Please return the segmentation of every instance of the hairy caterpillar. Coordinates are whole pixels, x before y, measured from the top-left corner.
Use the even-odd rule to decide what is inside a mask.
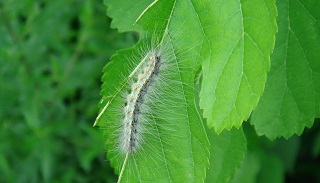
[[[174,73],[173,68],[177,67],[172,59],[172,51],[166,42],[159,42],[158,39],[153,37],[150,44],[146,43],[148,39],[143,40],[144,45],[140,46],[139,52],[130,56],[125,57],[128,62],[125,67],[129,68],[127,74],[120,71],[121,75],[129,75],[127,76],[119,76],[125,82],[117,88],[116,93],[107,103],[97,118],[96,123],[109,108],[107,113],[111,117],[105,117],[109,123],[108,128],[114,133],[107,135],[112,148],[108,148],[109,154],[115,154],[119,162],[123,161],[122,169],[120,171],[119,181],[120,183],[125,166],[131,166],[133,163],[131,161],[142,155],[145,156],[152,151],[156,159],[160,151],[153,145],[155,140],[159,140],[159,130],[164,124],[160,121],[172,121],[165,118],[169,113],[164,115],[160,114],[163,109],[167,99],[159,99],[163,96],[167,96],[168,100],[173,102],[178,99],[172,100],[169,98],[176,91],[175,86],[170,86],[173,81]],[[115,120],[109,121],[114,115],[118,122],[115,124]]]
[[[113,166],[119,174],[119,181],[128,182],[133,182],[134,179],[141,180],[147,178],[170,180],[170,176],[165,172],[159,170],[175,167],[174,171],[176,170],[183,171],[186,175],[189,171],[188,167],[178,164],[173,164],[169,162],[182,161],[189,161],[190,157],[187,153],[180,151],[183,147],[190,148],[192,143],[192,139],[190,125],[195,124],[201,125],[197,111],[193,107],[189,106],[186,96],[186,92],[193,93],[193,79],[191,73],[196,69],[188,64],[190,57],[189,50],[181,51],[172,45],[172,37],[164,34],[155,38],[143,40],[139,46],[133,50],[125,50],[126,56],[117,55],[113,60],[118,60],[105,68],[111,70],[120,66],[128,70],[119,70],[117,76],[120,84],[114,86],[106,81],[103,86],[109,87],[108,92],[102,93],[104,97],[102,101],[104,106],[99,115],[96,122],[103,123],[97,125],[105,131],[106,146],[108,158]],[[182,77],[183,74],[191,78],[190,83],[183,82]],[[105,75],[110,80],[117,80],[114,75]],[[159,37],[161,37],[161,41],[157,41]],[[195,48],[191,45],[190,50]],[[190,117],[190,112],[194,115]],[[175,145],[178,144],[181,149]],[[113,64],[118,65],[113,67]]]
[[[126,96],[127,100],[124,109],[124,113],[125,115],[123,121],[122,133],[120,136],[120,140],[119,144],[121,145],[121,150],[125,153],[129,153],[136,150],[140,144],[140,133],[143,129],[140,119],[139,120],[140,115],[141,107],[144,101],[144,97],[148,91],[149,88],[153,83],[159,72],[159,68],[161,63],[161,58],[162,56],[158,50],[154,50],[149,52],[146,57],[146,61],[144,65],[140,70],[141,70],[137,77],[137,80],[131,86],[131,93]]]

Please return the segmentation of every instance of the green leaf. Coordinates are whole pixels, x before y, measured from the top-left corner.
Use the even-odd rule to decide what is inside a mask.
[[[113,19],[111,25],[112,28],[116,28],[121,32],[136,30],[137,31],[142,29],[139,25],[140,24],[135,24],[135,22],[141,13],[151,4],[153,0],[139,0],[141,1],[135,0],[126,1],[120,0],[105,0],[104,2],[107,7],[108,7],[107,12],[108,16],[109,16]]]
[[[239,128],[243,120],[249,119],[248,118],[253,108],[257,105],[259,98],[262,94],[266,80],[267,71],[269,70],[270,55],[274,47],[275,35],[277,29],[276,22],[276,17],[277,13],[274,1],[251,0],[243,1],[217,1],[210,1],[214,5],[209,6],[204,3],[200,6],[195,6],[199,19],[199,23],[202,27],[203,43],[201,54],[203,61],[203,77],[202,90],[200,94],[200,106],[204,111],[203,115],[207,120],[209,128],[213,127],[218,134],[224,129],[229,129],[234,126]]]
[[[164,182],[203,182],[209,165],[209,144],[203,124],[195,105],[194,86],[194,79],[196,71],[200,68],[200,59],[198,55],[201,45],[197,34],[191,34],[190,30],[200,31],[201,27],[195,26],[193,23],[197,17],[195,13],[186,20],[186,9],[192,9],[192,3],[185,1],[158,1],[152,7],[147,10],[139,20],[138,24],[153,35],[155,40],[163,40],[163,44],[167,47],[165,54],[171,55],[170,60],[171,64],[169,70],[172,71],[165,79],[163,86],[156,88],[157,96],[150,104],[151,116],[155,117],[144,126],[146,133],[142,133],[144,141],[136,152],[129,154],[125,163],[125,155],[119,149],[119,131],[123,117],[122,113],[125,99],[124,95],[126,88],[131,87],[127,80],[133,72],[138,67],[146,53],[141,56],[141,49],[145,48],[149,39],[148,34],[146,40],[143,35],[139,42],[134,48],[120,51],[114,55],[104,69],[104,74],[102,78],[103,83],[101,93],[102,97],[102,101],[100,106],[101,114],[98,118],[96,125],[103,129],[107,152],[107,156],[115,170],[118,173],[122,172],[121,182],[145,182],[149,181]],[[108,2],[109,9],[107,10],[120,8],[128,2],[123,0],[116,3],[112,1]],[[118,28],[126,26],[130,31],[136,29],[123,22],[114,21],[113,26]],[[148,24],[150,17],[155,24]],[[127,11],[131,16],[135,16],[134,12]],[[138,15],[131,20],[138,19]],[[187,27],[181,30],[181,26]]]
[[[241,182],[250,183],[261,182],[268,183],[272,182],[277,183],[282,183],[284,178],[284,168],[282,163],[278,156],[274,154],[270,153],[268,153],[268,154],[263,151],[259,150],[249,150],[248,155],[247,153],[244,161],[243,164],[237,173],[236,177],[230,182],[235,183],[243,183]]]
[[[320,132],[317,133],[319,134],[317,134],[315,139],[314,142],[312,150],[312,156],[314,157],[318,157],[320,154]]]
[[[220,135],[215,134],[212,130],[207,132],[210,142],[211,146],[210,151],[210,167],[208,171],[207,170],[207,175],[206,182],[227,182],[235,175],[236,171],[240,166],[244,158],[246,151],[246,138],[243,132],[242,128],[238,129],[233,128],[229,131],[223,131]]]
[[[289,173],[293,173],[295,169],[298,155],[301,142],[300,143],[300,139],[298,136],[294,136],[287,140],[286,140],[282,138],[280,139],[276,139],[278,140],[271,143],[277,146],[273,147],[275,154],[280,158],[284,168],[285,168],[285,171]]]
[[[282,164],[280,159],[277,156],[270,153],[268,154],[264,152],[259,152],[260,155],[261,167],[258,177],[256,182],[267,183],[271,183],[269,182],[276,183],[283,183],[284,181],[284,168]]]
[[[272,62],[265,90],[255,111],[253,112],[251,121],[259,135],[265,135],[270,139],[274,139],[281,136],[287,138],[291,137],[294,133],[300,135],[306,126],[311,128],[314,118],[320,116],[319,108],[320,104],[320,34],[319,36],[320,26],[319,22],[320,18],[319,8],[320,4],[319,0],[301,1],[295,0],[277,1],[277,6],[279,15],[277,19],[279,30],[274,52],[271,57]]]
[[[240,168],[237,172],[236,176],[234,178],[231,182],[232,183],[255,183],[260,169],[261,164],[260,161],[259,157],[256,153],[252,152],[249,151],[245,156],[244,160]]]

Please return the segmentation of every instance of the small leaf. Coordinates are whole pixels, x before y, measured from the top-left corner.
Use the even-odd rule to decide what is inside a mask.
[[[224,129],[230,129],[234,126],[238,128],[249,116],[253,108],[257,105],[259,98],[262,94],[266,80],[267,73],[269,69],[270,54],[273,50],[277,28],[276,23],[276,17],[277,13],[274,1],[253,0],[239,1],[226,1],[216,0],[209,3],[210,4],[195,5],[195,10],[199,18],[198,22],[202,29],[203,41],[203,46],[201,52],[201,57],[203,60],[203,78],[202,89],[200,95],[200,107],[204,110],[203,115],[207,120],[209,128],[213,127],[218,134]]]
[[[224,131],[218,135],[211,131],[207,131],[211,146],[210,153],[210,167],[208,171],[207,170],[207,175],[206,182],[228,182],[235,174],[237,169],[240,167],[245,155],[246,151],[246,138],[242,129],[237,129],[233,128],[229,131]]]
[[[320,104],[320,38],[319,32],[320,28],[317,20],[320,20],[320,15],[318,10],[320,6],[320,1],[316,0],[304,1],[293,0],[287,1],[277,1],[278,12],[279,14],[277,20],[279,27],[279,31],[274,52],[271,57],[272,63],[265,90],[255,111],[253,112],[251,121],[259,135],[265,135],[270,139],[274,139],[281,136],[287,138],[291,137],[294,133],[300,135],[306,126],[311,128],[314,118],[320,116],[319,108]]]
[[[281,160],[286,172],[291,173],[293,173],[295,169],[298,155],[301,142],[300,143],[300,139],[298,136],[294,136],[287,140],[286,140],[282,138],[280,139],[278,139],[271,144],[273,144],[277,145],[273,148],[275,151],[275,153]]]
[[[236,176],[234,178],[231,182],[232,183],[255,183],[259,172],[260,168],[261,165],[259,156],[256,153],[252,152],[248,152],[245,156],[244,160],[240,168],[237,172]]]
[[[250,183],[261,182],[268,183],[272,182],[273,183],[282,183],[284,178],[284,168],[279,157],[271,153],[266,153],[260,150],[255,150],[253,151],[249,150],[248,155],[247,153],[244,161],[243,164],[237,173],[236,177],[230,182],[235,183],[243,183],[241,182]]]
[[[261,167],[258,177],[256,182],[267,183],[271,183],[269,182],[276,183],[283,183],[284,181],[284,169],[283,165],[278,157],[272,154],[268,154],[264,152],[259,152],[260,155]]]
[[[314,158],[319,156],[320,154],[320,132],[317,133],[319,134],[317,134],[315,139],[314,142],[312,150],[312,155]]]
[[[139,24],[134,24],[136,20],[139,16],[147,7],[147,6],[151,4],[153,0],[132,0],[128,1],[120,0],[105,0],[104,2],[107,7],[108,7],[107,11],[109,16],[113,19],[111,25],[112,28],[116,28],[121,32],[136,30],[136,31],[141,30],[141,27],[139,27]]]

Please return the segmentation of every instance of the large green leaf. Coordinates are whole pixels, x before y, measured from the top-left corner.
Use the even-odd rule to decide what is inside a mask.
[[[198,34],[190,34],[194,31],[199,32],[202,28],[194,24],[196,18],[196,14],[189,15],[189,10],[193,5],[186,1],[175,1],[158,1],[145,11],[138,23],[140,26],[149,31],[155,40],[162,40],[167,49],[164,55],[170,55],[170,66],[168,75],[163,75],[166,83],[156,88],[157,94],[149,104],[150,113],[154,118],[145,125],[143,136],[144,141],[136,152],[130,153],[124,166],[125,154],[119,150],[118,146],[119,132],[121,128],[122,112],[124,104],[124,98],[123,94],[130,84],[125,82],[128,77],[141,62],[141,54],[140,49],[145,48],[149,38],[142,38],[134,48],[120,51],[115,55],[111,59],[104,69],[104,74],[102,78],[103,84],[101,92],[102,98],[100,107],[101,113],[96,123],[104,132],[107,152],[107,156],[111,163],[117,173],[121,173],[121,168],[124,167],[123,172],[121,181],[126,182],[145,182],[149,181],[160,182],[203,182],[209,165],[209,144],[203,124],[195,105],[194,100],[194,79],[196,71],[200,68],[200,58],[198,57],[201,46],[199,39]],[[127,1],[123,0],[118,2],[108,1],[109,6],[108,11],[112,11],[127,5]],[[135,30],[134,27],[118,21],[114,21],[113,26],[118,28],[124,26],[131,30]],[[129,11],[127,13],[132,15],[134,20],[139,17]],[[131,11],[136,11],[133,7]],[[109,103],[107,108],[104,107]]]
[[[223,182],[227,182],[235,175],[236,171],[240,166],[244,158],[246,151],[246,138],[242,129],[243,128],[237,129],[234,128],[229,131],[224,131],[218,135],[211,130],[207,132],[211,144],[210,153],[210,167],[207,173],[207,177],[206,182],[210,183],[213,182],[217,182],[221,183]]]
[[[281,136],[287,138],[291,137],[294,133],[301,134],[306,126],[310,127],[313,123],[314,118],[320,116],[319,108],[320,102],[320,24],[320,13],[319,9],[320,5],[320,1],[316,0],[306,0],[302,1],[296,0],[286,1],[277,1],[277,6],[279,15],[277,19],[279,30],[276,43],[275,50],[271,58],[272,62],[265,90],[256,109],[253,113],[251,121],[259,135],[265,135],[271,139]]]
[[[269,69],[269,57],[274,47],[275,35],[277,29],[276,22],[276,9],[274,1],[253,0],[231,1],[214,0],[201,3],[194,3],[194,11],[197,12],[198,20],[196,23],[201,26],[203,32],[199,32],[203,37],[203,44],[201,52],[201,57],[203,60],[203,78],[202,89],[200,95],[200,106],[204,111],[204,117],[207,118],[208,126],[213,128],[219,133],[225,128],[229,129],[233,126],[239,127],[249,116],[253,108],[257,105],[259,98],[262,94],[266,80],[267,73]]]

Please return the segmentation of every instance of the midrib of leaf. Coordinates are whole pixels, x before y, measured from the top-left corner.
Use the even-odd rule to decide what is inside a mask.
[[[320,102],[320,99],[318,98],[316,98],[316,90],[315,83],[314,85],[315,80],[313,76],[313,73],[316,73],[320,75],[320,73],[318,73],[311,68],[310,60],[312,59],[308,58],[308,54],[306,54],[304,49],[302,45],[294,31],[289,27],[296,39],[299,44],[301,50],[302,50],[305,60],[306,61],[310,71],[311,71],[310,79],[311,77],[312,79],[312,85],[314,92],[314,99],[313,101],[315,106],[314,111],[314,116],[310,119],[312,120],[316,117],[320,117],[320,108],[317,109],[316,106],[316,101]],[[297,1],[300,5],[308,14],[313,20],[315,22],[319,22],[320,20],[320,18],[318,21],[303,4],[300,0],[297,0]],[[319,29],[317,29],[317,34],[319,38],[320,32],[319,34]],[[288,10],[290,14],[290,9],[288,4]],[[320,45],[320,42],[318,42],[319,43]],[[319,5],[318,6],[319,8]]]
[[[296,35],[292,29],[289,30],[291,31],[293,35],[296,40],[296,41],[299,45],[301,51],[302,51],[304,58],[305,59],[303,59],[305,63],[307,63],[308,66],[310,71],[311,71],[309,76],[311,77],[309,78],[312,78],[312,74],[311,73],[313,72],[311,68],[310,69],[310,64],[307,58],[304,50],[303,47],[302,47],[300,42]],[[298,109],[302,109],[301,106],[297,105],[297,98],[296,100],[293,94],[292,97],[293,98],[294,98],[296,106]],[[287,84],[286,82],[286,87],[291,91],[292,91]],[[312,81],[312,86],[314,91],[314,85]],[[315,100],[311,100],[313,101],[314,104],[315,102]],[[288,60],[285,60],[285,64],[287,61]],[[299,110],[299,114],[300,116],[300,112]],[[301,113],[303,113],[302,111]],[[314,92],[315,94],[315,91]],[[290,93],[291,95],[291,92]]]
[[[235,106],[237,98],[238,98],[239,91],[240,89],[240,85],[243,78],[243,72],[242,72],[240,81],[237,87],[236,97],[232,100],[233,105],[226,113],[222,120],[222,124],[226,121],[229,116],[230,118],[230,113],[235,109],[236,111],[236,106]],[[234,50],[238,44],[239,43],[245,44],[244,43],[244,36],[242,35],[236,43],[230,54],[227,59],[227,60],[224,65],[220,75],[218,79],[217,86],[219,86],[219,83],[224,81],[221,81],[221,77],[223,74],[225,70],[226,66],[227,63]],[[217,127],[218,129],[222,127],[222,128],[226,127],[222,125],[217,125]],[[243,63],[242,65],[242,71],[243,69]],[[240,117],[238,114],[237,112],[237,116]],[[242,56],[244,52],[244,48],[243,51]],[[241,41],[242,39],[242,43]],[[210,127],[212,127],[211,125]],[[244,31],[244,28],[243,29]]]

